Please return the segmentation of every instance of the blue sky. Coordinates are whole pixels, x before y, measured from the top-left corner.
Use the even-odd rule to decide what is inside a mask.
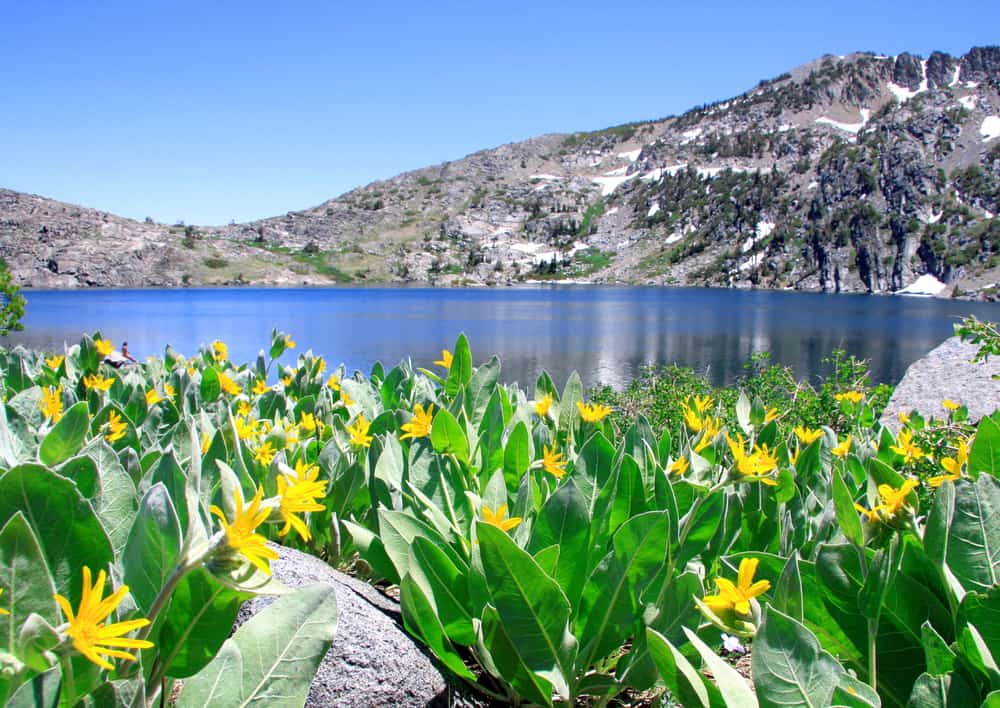
[[[1000,43],[1000,2],[810,2],[589,2],[347,2],[165,1],[39,2],[6,2],[0,12],[3,107],[0,111],[0,185],[138,218],[208,224],[250,220],[312,206],[361,184],[546,132],[572,132],[679,113],[693,106],[735,95],[768,78],[827,53],[840,54],[857,50],[965,53],[971,46]]]

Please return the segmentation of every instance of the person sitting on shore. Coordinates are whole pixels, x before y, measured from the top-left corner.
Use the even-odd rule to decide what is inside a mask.
[[[117,369],[125,365],[139,362],[129,354],[127,341],[122,343],[122,350],[120,353],[114,350],[106,356],[103,362]]]

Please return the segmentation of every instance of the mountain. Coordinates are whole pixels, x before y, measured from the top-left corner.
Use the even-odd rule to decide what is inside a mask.
[[[21,284],[34,287],[159,286],[250,283],[275,284],[412,281],[445,284],[505,284],[529,278],[602,282],[783,288],[837,292],[892,292],[908,286],[980,297],[995,297],[1000,273],[1000,113],[1000,47],[982,47],[956,58],[937,51],[925,59],[911,54],[827,56],[760,84],[742,95],[667,118],[572,135],[545,135],[363,186],[313,208],[245,224],[211,227],[143,223],[30,195],[0,189],[0,252]]]

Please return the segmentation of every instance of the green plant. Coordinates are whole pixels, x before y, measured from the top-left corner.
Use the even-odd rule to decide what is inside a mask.
[[[9,270],[6,261],[0,258],[0,336],[5,336],[12,332],[23,331],[21,320],[24,315],[26,301]]]

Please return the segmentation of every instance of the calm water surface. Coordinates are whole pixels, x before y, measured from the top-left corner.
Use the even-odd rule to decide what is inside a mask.
[[[837,346],[871,361],[876,380],[896,383],[908,365],[949,336],[956,320],[971,312],[983,319],[1000,320],[1000,305],[919,298],[680,288],[628,288],[585,286],[540,286],[503,289],[437,289],[395,288],[29,291],[25,331],[0,341],[56,350],[77,341],[82,332],[98,330],[117,344],[126,339],[136,356],[162,355],[167,343],[188,356],[216,338],[226,341],[234,361],[250,361],[266,345],[273,326],[291,333],[299,345],[293,355],[310,348],[330,361],[368,372],[376,360],[392,365],[409,355],[416,365],[428,367],[464,331],[469,337],[477,364],[495,352],[501,356],[505,381],[531,382],[544,367],[560,385],[572,370],[579,371],[586,385],[602,382],[621,387],[648,363],[676,363],[698,369],[719,385],[740,376],[751,352],[771,352],[773,360],[793,366],[800,377],[814,379],[826,372],[821,361]]]

